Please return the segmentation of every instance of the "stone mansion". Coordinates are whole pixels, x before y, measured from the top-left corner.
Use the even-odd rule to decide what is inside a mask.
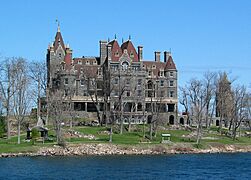
[[[165,123],[173,124],[177,124],[178,105],[177,90],[177,70],[170,52],[165,51],[163,61],[161,58],[161,52],[154,52],[155,59],[151,61],[143,59],[143,46],[138,46],[136,50],[130,38],[120,45],[116,38],[111,41],[99,41],[100,53],[98,57],[88,56],[73,58],[71,48],[65,44],[59,26],[54,41],[54,42],[48,46],[47,53],[47,70],[48,68],[47,92],[52,92],[57,89],[63,92],[63,100],[71,104],[72,109],[78,117],[98,118],[102,122],[105,118],[109,121],[137,124],[146,123],[150,123],[154,121],[160,120]]]

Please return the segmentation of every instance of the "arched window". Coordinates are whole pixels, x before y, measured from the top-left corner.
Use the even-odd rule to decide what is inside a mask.
[[[122,70],[127,70],[129,65],[128,62],[124,61],[122,64]]]

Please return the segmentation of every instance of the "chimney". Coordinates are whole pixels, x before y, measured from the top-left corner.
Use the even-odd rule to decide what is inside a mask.
[[[143,46],[138,46],[138,60],[141,61],[143,60]]]
[[[107,51],[106,47],[107,43],[107,41],[100,41],[100,64],[102,65],[104,62],[106,58],[107,52],[105,51]]]
[[[107,56],[108,60],[111,60],[112,54],[112,46],[113,45],[109,44],[107,46]]]
[[[159,51],[155,51],[155,62],[160,62],[160,56],[161,52]]]
[[[169,57],[171,56],[171,52],[165,51],[164,54],[164,62],[167,62]]]

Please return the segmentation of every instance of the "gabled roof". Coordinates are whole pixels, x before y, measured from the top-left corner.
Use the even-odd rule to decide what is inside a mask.
[[[170,57],[169,55],[168,61],[167,59],[165,70],[171,69],[175,69],[176,71],[176,67],[174,62],[171,55]]]
[[[122,51],[116,39],[114,39],[114,40],[108,43],[109,44],[112,46],[112,61],[118,61],[122,54]],[[118,56],[117,54],[118,52]]]
[[[138,62],[138,55],[134,46],[130,40],[129,40],[125,42],[121,45],[122,54],[126,48],[126,50],[127,50],[129,57],[132,52],[133,54],[133,56],[132,61],[137,62]]]
[[[166,63],[164,62],[148,61],[143,61],[143,65],[144,65],[146,69],[150,69],[156,77],[157,76],[158,76],[161,68],[162,69],[164,70],[166,65]],[[155,66],[155,68],[152,67]]]

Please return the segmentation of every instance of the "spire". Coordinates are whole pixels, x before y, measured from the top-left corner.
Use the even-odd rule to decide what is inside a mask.
[[[57,27],[57,32],[60,32],[60,21],[59,23],[58,19],[56,19]]]
[[[129,40],[131,40],[131,35],[129,35]]]
[[[116,41],[117,37],[116,34],[115,34],[114,38]]]
[[[122,37],[122,43],[124,43],[124,39]]]

